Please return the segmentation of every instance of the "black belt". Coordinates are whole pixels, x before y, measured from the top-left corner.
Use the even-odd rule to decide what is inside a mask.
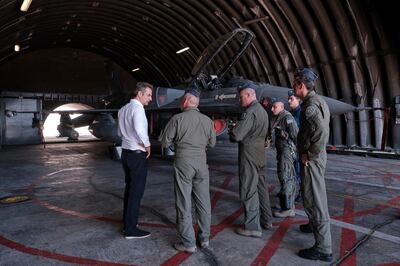
[[[123,149],[124,152],[131,153],[141,154],[142,153],[147,153],[141,150],[135,150]]]

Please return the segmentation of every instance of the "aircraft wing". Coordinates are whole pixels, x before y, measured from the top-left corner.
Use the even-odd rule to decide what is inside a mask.
[[[286,100],[287,99],[288,95],[289,88],[275,86],[268,84],[262,83],[258,83],[259,88],[257,92],[257,99],[260,100],[267,97],[275,97]],[[354,106],[330,97],[322,96],[322,97],[326,102],[329,108],[331,115],[338,115],[351,112],[356,111],[356,107]],[[289,110],[288,106],[287,101],[285,101],[285,107]]]
[[[115,113],[119,111],[119,109],[88,109],[86,110],[72,110],[54,111],[44,111],[44,113],[50,113],[67,114],[92,114],[92,115],[104,113]]]
[[[241,86],[247,80],[241,79],[232,80],[226,84],[227,87],[210,90],[202,90],[200,97],[199,110],[211,116],[227,116],[236,115],[242,113],[243,111],[239,101],[239,94],[237,88]],[[157,102],[157,106],[150,106],[145,110],[152,111],[156,111],[160,112],[164,111],[168,111],[176,113],[180,111],[180,96],[182,96],[185,91],[176,89],[162,88],[162,93],[157,92],[157,98],[161,98],[163,104],[160,104],[161,100]],[[265,98],[270,98],[275,97],[285,100],[286,104],[286,109],[289,110],[287,100],[289,88],[285,87],[274,86],[266,83],[256,83],[258,87],[256,91],[258,101],[260,101]],[[337,115],[346,113],[356,111],[356,107],[351,105],[329,97],[321,96],[326,102],[330,110],[331,115]]]

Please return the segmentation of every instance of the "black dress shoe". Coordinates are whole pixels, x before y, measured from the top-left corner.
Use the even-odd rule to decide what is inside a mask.
[[[132,233],[125,233],[124,237],[126,238],[124,239],[137,239],[149,237],[151,234],[152,233],[136,228],[134,232]]]
[[[304,233],[312,233],[313,231],[312,227],[310,223],[306,224],[304,224],[300,225],[300,231]]]
[[[309,248],[300,250],[298,254],[300,257],[311,260],[319,260],[328,262],[332,261],[332,254],[323,253],[318,251],[313,247]]]

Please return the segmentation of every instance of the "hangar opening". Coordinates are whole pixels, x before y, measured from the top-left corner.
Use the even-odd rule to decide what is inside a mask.
[[[44,123],[43,135],[45,142],[61,141],[70,140],[90,140],[97,139],[90,133],[88,125],[80,127],[72,127],[68,128],[68,122],[64,126],[60,124],[60,120],[62,115],[58,113],[50,113],[47,117]],[[89,110],[94,108],[86,104],[78,103],[70,103],[59,106],[52,111],[64,111],[85,110]],[[81,114],[73,114],[69,115],[70,119],[78,118]]]

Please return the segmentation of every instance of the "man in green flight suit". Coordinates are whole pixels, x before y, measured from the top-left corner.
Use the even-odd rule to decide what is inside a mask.
[[[268,114],[256,99],[256,91],[257,87],[255,83],[248,81],[239,88],[239,94],[241,105],[246,109],[237,123],[229,132],[231,140],[239,143],[239,190],[240,198],[244,205],[245,213],[244,228],[239,228],[235,231],[241,235],[253,237],[261,237],[262,233],[260,228],[268,229],[272,228],[272,214],[269,199],[268,189],[263,171],[266,163],[266,156],[264,146],[266,137],[268,130]]]
[[[295,178],[296,174],[294,165],[294,161],[297,156],[297,151],[296,144],[297,140],[298,128],[294,118],[290,113],[284,109],[284,100],[277,98],[272,98],[272,112],[276,118],[271,129],[277,154],[276,153],[277,161],[277,173],[281,186],[279,197],[281,209],[280,211],[275,211],[273,216],[282,218],[295,216],[294,207],[294,202],[296,194],[296,187]]]
[[[174,179],[176,216],[177,230],[181,241],[174,244],[175,249],[192,253],[196,252],[196,240],[192,222],[191,201],[193,195],[197,221],[199,228],[198,235],[200,246],[205,249],[209,246],[209,242],[211,219],[211,209],[209,189],[209,173],[206,155],[206,147],[214,147],[216,142],[216,136],[212,120],[199,112],[198,108],[200,92],[194,88],[188,88],[182,97],[181,102],[181,108],[183,112],[175,115],[168,122],[164,130],[158,138],[163,147],[168,147],[173,143],[176,149],[174,164]]]
[[[318,77],[313,70],[306,68],[296,70],[293,86],[296,95],[303,101],[302,106],[300,128],[297,139],[299,156],[302,164],[301,167],[302,187],[304,208],[309,218],[309,223],[300,226],[300,230],[305,233],[310,232],[314,233],[315,243],[313,247],[305,249],[299,251],[299,256],[307,259],[328,261],[332,261],[332,245],[330,227],[330,218],[327,203],[327,198],[325,181],[324,177],[327,158],[326,147],[329,136],[329,129],[330,113],[326,102],[314,91],[315,85],[315,81]]]

